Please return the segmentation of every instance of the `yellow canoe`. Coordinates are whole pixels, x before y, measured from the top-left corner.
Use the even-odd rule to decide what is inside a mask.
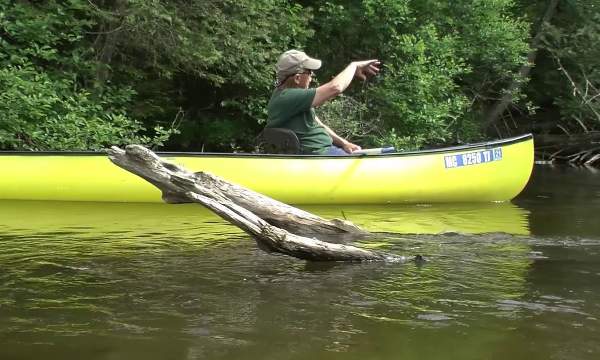
[[[290,204],[366,204],[411,203],[476,202],[507,201],[518,195],[528,182],[533,166],[533,139],[530,134],[518,137],[483,143],[440,149],[414,152],[336,157],[326,156],[193,153],[158,153],[161,157],[195,171],[205,171]],[[144,180],[112,164],[104,153],[15,152],[1,152],[0,157],[0,199],[123,202],[161,202],[160,191]]]

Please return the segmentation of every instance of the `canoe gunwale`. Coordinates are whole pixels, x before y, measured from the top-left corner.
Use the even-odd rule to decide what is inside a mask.
[[[257,158],[267,158],[271,159],[278,158],[326,159],[330,158],[345,159],[382,157],[400,157],[426,155],[444,153],[449,153],[480,149],[487,149],[502,146],[506,146],[527,141],[533,138],[533,135],[530,133],[514,137],[485,142],[468,144],[442,148],[430,149],[415,151],[399,152],[379,154],[361,154],[342,156],[321,155],[299,154],[266,154],[244,153],[224,153],[202,152],[156,152],[157,155],[164,157],[234,157]],[[32,156],[42,156],[46,155],[51,156],[106,156],[106,153],[102,151],[0,151],[0,156],[5,155]]]

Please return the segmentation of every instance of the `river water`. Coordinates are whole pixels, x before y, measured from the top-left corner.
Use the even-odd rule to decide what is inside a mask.
[[[0,359],[274,359],[599,359],[600,351],[600,172],[583,169],[537,166],[527,190],[511,203],[496,204],[312,207],[306,209],[326,217],[343,217],[383,235],[361,241],[359,245],[404,255],[422,254],[429,260],[424,264],[342,263],[311,263],[259,250],[249,236],[196,205],[62,203],[53,202],[0,201]]]

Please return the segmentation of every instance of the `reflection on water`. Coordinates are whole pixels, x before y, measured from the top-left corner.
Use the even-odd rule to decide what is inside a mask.
[[[530,225],[533,233],[539,235],[565,235],[598,236],[600,232],[600,221],[598,221],[598,210],[600,206],[600,170],[594,169],[566,167],[536,166],[534,170],[534,175],[524,192],[516,201],[519,206],[531,210]]]
[[[221,237],[231,233],[242,234],[236,227],[228,225],[208,210],[195,204],[172,205],[136,203],[131,204],[105,203],[24,201],[0,200],[0,225],[7,231],[21,231],[25,233],[61,232],[66,233],[73,232],[85,237],[93,237],[97,234],[111,234],[122,237],[152,237],[152,232],[170,232],[190,241],[206,240],[213,243],[214,237],[205,235]],[[529,234],[528,221],[529,211],[511,203],[498,203],[468,204],[431,204],[413,205],[321,206],[303,207],[306,210],[327,218],[345,218],[367,229],[376,232],[435,234],[445,232],[476,233],[501,232],[523,235]]]
[[[424,234],[435,234],[447,232],[474,233],[504,232],[511,234],[528,235],[529,231],[528,218],[530,212],[509,202],[500,203],[466,204],[423,204],[419,205],[351,206],[345,205],[341,207],[334,206],[306,207],[308,211],[317,213],[327,218],[345,218],[371,231],[382,232]]]
[[[112,204],[31,202],[0,202],[0,359],[307,359],[597,359],[600,353],[600,265],[600,235],[589,222],[600,207],[599,196],[559,196],[560,185],[540,176],[556,176],[536,170],[536,179],[516,204],[367,207],[316,207],[307,209],[327,217],[345,217],[360,225],[384,234],[358,244],[404,255],[422,254],[430,260],[425,265],[366,263],[313,263],[261,252],[247,235],[196,205]],[[547,207],[541,194],[557,200]],[[554,212],[562,208],[562,228]],[[590,181],[588,189],[594,193],[599,188]],[[563,182],[565,174],[558,172],[555,179]],[[579,206],[587,211],[571,211]]]

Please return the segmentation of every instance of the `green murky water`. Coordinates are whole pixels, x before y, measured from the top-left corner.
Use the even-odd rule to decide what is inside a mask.
[[[326,217],[345,217],[371,230],[391,233],[380,240],[364,240],[361,245],[405,255],[422,254],[431,260],[421,267],[414,264],[349,264],[311,263],[259,251],[248,236],[196,205],[108,204],[0,201],[0,359],[458,359],[600,359],[600,173],[582,169],[537,167],[531,184],[513,204],[487,204],[344,207],[312,207],[307,209]]]

